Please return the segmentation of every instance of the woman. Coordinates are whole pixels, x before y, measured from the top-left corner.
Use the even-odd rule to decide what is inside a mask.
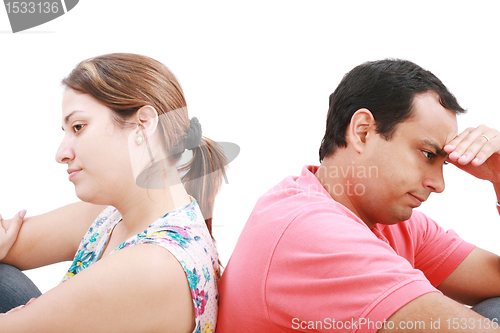
[[[62,105],[62,125],[65,135],[56,155],[57,162],[68,165],[69,180],[74,183],[76,193],[82,202],[66,206],[47,214],[25,219],[15,243],[9,251],[25,212],[17,213],[10,228],[10,221],[2,221],[7,232],[0,235],[0,257],[3,262],[22,269],[28,269],[66,260],[74,260],[60,285],[18,309],[0,317],[0,327],[7,332],[140,332],[211,332],[215,330],[218,301],[216,285],[219,274],[218,257],[211,235],[211,220],[214,198],[225,172],[226,159],[219,146],[201,135],[201,127],[196,119],[189,120],[182,90],[173,74],[162,64],[148,57],[130,54],[110,54],[82,61],[63,82],[66,87]],[[192,149],[193,155],[189,163],[180,170],[185,174],[180,178],[176,165],[185,149]]]

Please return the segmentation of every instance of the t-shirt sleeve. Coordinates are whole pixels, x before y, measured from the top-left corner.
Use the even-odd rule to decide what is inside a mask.
[[[328,211],[323,205],[312,208],[295,218],[283,233],[274,249],[266,280],[265,297],[268,306],[270,319],[282,327],[291,327],[290,332],[299,325],[309,322],[315,322],[315,328],[321,332],[330,332],[334,326],[337,331],[376,332],[381,324],[399,309],[414,299],[426,293],[439,291],[432,286],[421,271],[414,269],[408,261],[400,256],[386,243],[377,238],[366,225],[334,210]]]
[[[458,266],[472,250],[475,246],[462,240],[453,230],[446,231],[434,221],[420,212],[414,211],[409,225],[412,229],[412,237],[415,244],[415,267],[423,272],[433,286],[439,286]]]

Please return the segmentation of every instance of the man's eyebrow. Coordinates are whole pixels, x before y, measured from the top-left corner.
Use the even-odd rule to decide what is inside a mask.
[[[428,138],[422,140],[422,143],[431,147],[435,149],[436,154],[442,157],[447,157],[448,155],[444,150],[444,149],[439,147],[434,141]]]
[[[64,118],[64,125],[66,125],[69,121],[69,120],[75,113],[80,112],[84,112],[80,110],[75,110],[73,111]],[[64,132],[64,128],[62,126],[62,128]]]

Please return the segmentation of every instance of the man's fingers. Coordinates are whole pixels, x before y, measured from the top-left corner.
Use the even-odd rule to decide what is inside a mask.
[[[463,156],[466,151],[472,144],[476,142],[476,140],[484,131],[479,127],[475,129],[471,128],[467,129],[448,144],[455,147],[450,155],[451,160],[456,160],[462,156]],[[478,144],[481,141],[484,145],[484,141],[481,140],[477,140]]]
[[[474,129],[475,128],[468,128],[458,135],[444,147],[445,152],[447,152],[449,154],[455,150],[456,150],[459,145]]]
[[[464,151],[461,156],[452,156],[449,158],[457,160],[460,164],[464,165],[470,163],[468,162],[474,161],[474,165],[479,165],[492,155],[498,148],[497,144],[498,138],[496,137],[491,139],[485,138],[483,134],[476,137]],[[456,153],[454,152],[452,155]]]
[[[465,165],[471,162],[475,166],[480,165],[494,153],[497,151],[500,145],[500,139],[498,131],[490,128],[484,125],[481,125],[476,128],[468,128],[445,146],[444,150],[449,154],[449,160],[457,163],[461,165]]]
[[[477,144],[481,146],[475,156],[471,156],[470,161],[474,166],[478,166],[485,162],[486,160],[496,152],[497,152],[500,146],[500,137],[497,136],[487,139],[482,136],[480,136],[477,140],[481,141]],[[472,151],[471,155],[474,153]]]

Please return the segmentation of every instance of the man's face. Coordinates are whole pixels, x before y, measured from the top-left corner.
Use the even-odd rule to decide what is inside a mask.
[[[371,228],[375,223],[388,224],[393,224],[409,219],[412,213],[412,209],[418,207],[433,192],[441,192],[445,189],[442,168],[447,156],[442,148],[457,135],[457,125],[455,113],[448,110],[439,104],[438,95],[432,91],[415,95],[413,113],[411,118],[397,125],[396,130],[392,138],[387,141],[378,133],[372,140],[368,140],[362,159],[366,168],[371,168],[370,177],[358,180],[365,187],[365,194],[354,198],[360,216]]]

